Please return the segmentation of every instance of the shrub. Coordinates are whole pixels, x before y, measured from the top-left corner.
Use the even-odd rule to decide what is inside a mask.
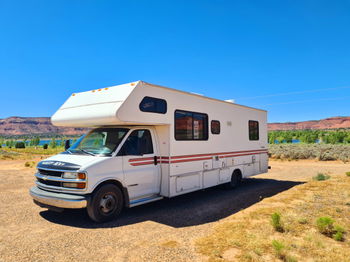
[[[55,139],[53,137],[49,144],[50,147],[52,148],[56,148],[57,147],[57,143]]]
[[[307,224],[308,222],[306,218],[301,218],[298,220],[299,224]]]
[[[317,226],[320,232],[321,233],[329,237],[332,237],[334,240],[339,241],[343,241],[344,239],[343,234],[344,236],[345,230],[345,229],[338,225],[332,225],[334,224],[334,220],[332,218],[328,217],[321,217],[316,220]]]
[[[285,247],[284,244],[276,240],[273,240],[272,243],[272,245],[275,251],[277,256],[282,259],[285,257],[284,251]]]
[[[274,228],[277,232],[284,232],[284,230],[283,226],[281,222],[281,216],[280,214],[276,212],[271,215],[271,223]]]
[[[25,143],[23,142],[16,142],[15,144],[15,148],[25,148]]]
[[[333,232],[333,226],[334,220],[332,218],[328,217],[319,217],[316,222],[319,232],[323,234],[328,236],[332,236]]]
[[[36,163],[33,161],[29,161],[25,162],[25,167],[29,167],[30,168],[34,167]]]
[[[338,225],[335,225],[334,230],[335,232],[333,234],[333,239],[337,241],[342,241],[344,240],[343,235],[345,233],[345,229]]]
[[[339,231],[334,234],[333,235],[333,239],[337,241],[343,241],[343,233]]]
[[[350,144],[337,144],[333,145],[327,144],[269,144],[269,153],[271,154],[272,158],[279,159],[317,159],[322,161],[339,159],[345,162],[350,161]]]
[[[45,143],[43,146],[43,149],[46,149],[44,150],[48,149],[48,144]]]
[[[317,181],[322,181],[327,180],[331,177],[330,176],[322,173],[318,173],[315,177],[312,178]]]
[[[350,177],[350,171],[345,173],[346,175],[346,176]]]

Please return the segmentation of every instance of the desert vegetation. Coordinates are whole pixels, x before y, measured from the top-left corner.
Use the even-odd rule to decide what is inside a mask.
[[[226,220],[216,226],[213,232],[197,241],[198,251],[207,256],[210,261],[273,261],[277,259],[283,261],[348,261],[350,254],[349,226],[350,222],[349,212],[350,204],[350,181],[348,176],[343,174],[332,175],[326,180],[316,180],[312,179],[306,183],[295,187],[284,193],[271,198],[265,199],[256,206]]]
[[[350,161],[350,144],[289,144],[269,144],[269,152],[270,156],[274,159],[290,160],[307,159],[315,159],[320,161],[339,160],[346,162]]]
[[[52,155],[64,151],[64,141],[68,139],[73,143],[76,141],[77,137],[67,136],[51,136],[51,138],[46,137],[40,138],[40,136],[15,136],[11,138],[4,136],[0,137],[0,159],[30,159],[38,155]]]
[[[335,130],[296,130],[274,131],[269,131],[268,136],[268,140],[270,144],[290,143],[297,142],[309,144],[317,143],[332,144],[350,144],[350,129],[337,129]]]

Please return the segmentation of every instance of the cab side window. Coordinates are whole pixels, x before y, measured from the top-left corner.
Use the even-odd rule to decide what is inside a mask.
[[[118,155],[136,155],[153,154],[153,147],[151,135],[149,130],[134,130],[129,136],[126,140],[123,146]]]

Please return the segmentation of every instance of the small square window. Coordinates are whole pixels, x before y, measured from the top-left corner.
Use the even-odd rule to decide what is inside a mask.
[[[249,140],[259,140],[259,122],[257,121],[249,120]]]
[[[216,120],[212,120],[211,123],[211,133],[214,134],[220,134],[220,122]]]

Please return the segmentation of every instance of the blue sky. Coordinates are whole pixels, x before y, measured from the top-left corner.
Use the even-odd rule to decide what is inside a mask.
[[[70,0],[32,1],[0,0],[0,87],[1,91],[0,118],[12,116],[51,116],[71,93],[140,80],[221,99],[234,99],[237,103],[269,110],[268,122],[300,121],[350,114],[350,0],[326,1],[321,0],[309,1],[222,1],[218,0],[186,1],[108,1]]]

